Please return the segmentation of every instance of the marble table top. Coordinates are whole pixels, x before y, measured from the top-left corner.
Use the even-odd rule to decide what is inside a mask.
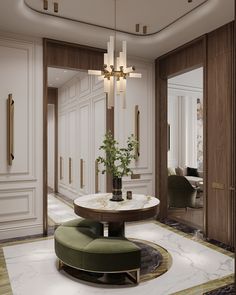
[[[146,209],[158,206],[160,202],[157,198],[150,196],[139,194],[133,194],[131,200],[127,199],[126,196],[123,196],[124,200],[120,202],[110,201],[112,194],[110,193],[102,193],[98,194],[94,194],[81,196],[74,200],[74,205],[77,206],[89,209],[92,209],[102,211],[128,211]]]

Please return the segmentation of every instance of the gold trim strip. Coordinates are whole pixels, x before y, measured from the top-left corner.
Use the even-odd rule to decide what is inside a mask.
[[[221,288],[230,284],[234,283],[234,275],[228,275],[230,276],[226,276],[220,279],[212,280],[203,284],[196,286],[170,294],[173,295],[195,295],[204,294],[207,292],[215,290]]]

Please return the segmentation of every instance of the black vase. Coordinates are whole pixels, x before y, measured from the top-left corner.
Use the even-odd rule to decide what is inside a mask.
[[[122,194],[122,178],[117,177],[113,177],[112,183],[113,183],[112,197],[111,201],[123,201]]]

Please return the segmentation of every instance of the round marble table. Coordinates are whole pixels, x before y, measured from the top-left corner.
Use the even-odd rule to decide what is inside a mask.
[[[153,217],[158,213],[158,209],[160,201],[156,198],[149,196],[138,194],[133,194],[131,201],[124,196],[124,201],[118,202],[110,201],[112,194],[108,193],[103,194],[99,194],[85,195],[78,198],[74,200],[74,210],[76,214],[80,216],[88,219],[100,221],[108,223],[108,236],[125,236],[125,230],[124,223],[130,221],[136,221],[145,219]]]

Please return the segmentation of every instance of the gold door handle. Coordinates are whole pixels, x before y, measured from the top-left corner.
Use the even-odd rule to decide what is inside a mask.
[[[14,159],[14,101],[12,98],[12,94],[10,94],[8,95],[7,104],[7,155],[8,165],[11,166]]]
[[[83,168],[83,162],[84,162],[82,158],[80,160],[80,188],[83,188],[84,186],[84,179],[83,170],[84,166]]]
[[[95,160],[95,193],[98,193],[99,191],[99,183],[98,174],[99,176],[98,162],[99,161]]]
[[[60,155],[60,180],[64,179],[63,178],[62,171],[62,165],[63,159]]]
[[[138,143],[136,150],[136,154],[135,158],[137,161],[140,156],[140,113],[138,105],[135,105],[135,139]]]
[[[73,183],[72,182],[72,159],[73,158],[69,157],[69,184]]]

